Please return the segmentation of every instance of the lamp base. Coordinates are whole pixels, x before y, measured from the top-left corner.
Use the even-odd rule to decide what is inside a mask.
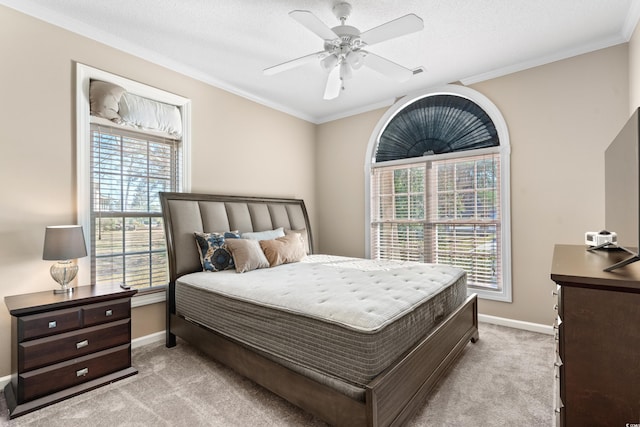
[[[76,277],[78,270],[78,266],[69,260],[60,261],[53,264],[50,269],[50,273],[53,279],[61,285],[61,289],[55,289],[53,294],[63,294],[72,293],[74,288],[69,286],[69,283]]]

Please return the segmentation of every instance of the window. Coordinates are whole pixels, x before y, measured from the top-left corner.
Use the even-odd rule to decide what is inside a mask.
[[[372,233],[376,238],[372,240],[372,257],[376,259],[389,259],[427,262],[429,256],[425,257],[425,228],[426,224],[425,193],[425,163],[374,169],[371,174],[373,194],[376,194],[373,204],[371,225]]]
[[[466,270],[469,290],[483,297],[505,301],[511,301],[508,190],[508,137],[501,117],[487,100],[474,91],[456,87],[454,93],[438,92],[399,102],[381,121],[369,145],[370,161],[367,165],[368,239],[369,256],[373,258],[404,260],[455,265]],[[457,94],[462,89],[464,96]]]
[[[91,222],[90,241],[93,283],[124,283],[137,288],[163,286],[168,283],[168,266],[161,210],[158,191],[180,191],[180,141],[163,139],[144,134],[91,124]]]
[[[502,284],[501,275],[502,260],[500,255],[501,245],[500,175],[500,165],[499,156],[495,154],[487,154],[433,162],[430,171],[430,187],[429,192],[431,196],[428,225],[434,248],[431,258],[432,262],[459,266],[467,271],[468,287],[490,291],[501,291]]]
[[[84,227],[90,256],[81,260],[81,281],[98,285],[108,283],[125,283],[142,291],[165,287],[168,282],[168,267],[163,224],[158,192],[163,191],[189,191],[190,101],[184,98],[89,67],[77,64],[78,194],[79,221]],[[89,89],[91,80],[103,80],[120,86],[133,96],[178,107],[182,128],[181,137],[151,130],[142,130],[117,124],[89,115]]]

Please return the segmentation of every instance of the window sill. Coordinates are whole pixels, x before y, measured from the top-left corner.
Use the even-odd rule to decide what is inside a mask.
[[[153,304],[162,302],[166,301],[166,293],[165,289],[158,289],[160,290],[147,291],[139,293],[132,297],[131,304],[132,309],[133,308]]]

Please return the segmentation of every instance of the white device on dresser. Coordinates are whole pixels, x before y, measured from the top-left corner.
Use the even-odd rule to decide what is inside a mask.
[[[601,230],[603,231],[597,232],[589,231],[585,233],[585,244],[592,247],[597,246],[603,247],[608,245],[617,243],[617,234],[614,232],[610,232],[606,230]]]

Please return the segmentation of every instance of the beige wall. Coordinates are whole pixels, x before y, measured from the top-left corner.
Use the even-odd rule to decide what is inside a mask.
[[[192,99],[193,170],[191,190],[214,193],[277,196],[303,198],[307,203],[312,223],[316,220],[314,177],[314,155],[315,125],[263,106],[24,15],[0,5],[0,95],[1,142],[3,153],[0,157],[0,180],[3,184],[0,201],[0,300],[9,295],[53,289],[57,286],[48,273],[50,262],[41,260],[45,226],[75,222],[75,98],[74,63],[80,62]],[[164,303],[134,309],[132,327],[134,338],[164,329]],[[0,377],[10,374],[10,318],[4,304],[0,304]]]
[[[602,229],[604,225],[604,165],[603,156],[604,150],[628,116],[628,87],[627,44],[618,46],[487,81],[471,86],[489,98],[503,114],[509,129],[511,144],[511,175],[513,300],[511,304],[484,300],[480,301],[480,313],[548,325],[553,322],[552,300],[550,294],[552,288],[549,273],[554,243],[583,244],[585,231]],[[320,231],[323,237],[319,251],[358,256],[364,255],[364,163],[366,147],[374,127],[386,110],[383,109],[320,125],[317,134],[317,155],[316,176]]]
[[[319,252],[347,256],[364,256],[365,223],[364,166],[367,145],[373,129],[386,109],[377,110],[319,125],[316,134],[316,193],[318,205],[318,229],[322,237],[319,243]]]
[[[597,231],[604,228],[604,151],[628,117],[628,81],[627,48],[625,44],[496,79],[478,84],[473,87],[488,96],[502,112],[509,127],[512,146],[511,166],[513,305],[486,301],[480,304],[481,312],[497,316],[548,324],[553,322],[551,291],[552,287],[549,274],[554,243],[584,244],[584,231]]]

